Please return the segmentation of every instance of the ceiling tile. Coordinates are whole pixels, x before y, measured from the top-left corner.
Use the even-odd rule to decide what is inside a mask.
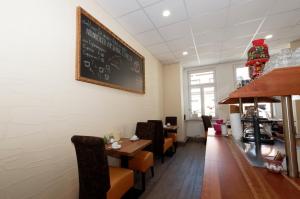
[[[224,28],[226,24],[226,17],[228,13],[228,9],[223,9],[218,12],[211,13],[195,16],[190,18],[192,28],[195,34],[196,33],[203,32],[203,30],[212,29],[217,29]]]
[[[150,31],[142,33],[136,35],[137,40],[141,42],[142,44],[146,46],[162,43],[163,41],[162,37],[160,35],[156,30],[151,30],[153,31]]]
[[[177,51],[173,51],[174,56],[178,58],[178,59],[185,60],[183,59],[188,59],[192,58],[196,56],[196,53],[195,48],[191,48],[185,51],[189,52],[188,53],[187,55],[183,55],[182,53],[183,51],[181,50]]]
[[[138,0],[143,7],[148,6],[155,3],[162,1],[160,0]]]
[[[219,42],[223,40],[224,30],[225,29],[209,29],[204,31],[199,34],[195,34],[195,38],[197,45],[204,43],[212,43]]]
[[[128,0],[124,1],[116,0],[96,0],[102,8],[103,8],[108,12],[114,17],[122,16],[123,15],[127,13],[131,12],[140,8],[140,7],[136,1],[137,0]]]
[[[162,53],[166,53],[170,52],[169,48],[168,47],[165,43],[160,43],[162,44],[153,45],[148,47],[148,49],[152,54],[156,54],[157,55]]]
[[[190,28],[188,23],[186,22],[181,22],[170,25],[160,28],[159,27],[159,31],[162,35],[166,41],[168,41],[185,37],[190,34]]]
[[[160,27],[175,23],[181,21],[182,21],[187,19],[187,15],[184,8],[183,0],[165,0],[153,5],[146,8],[145,9],[146,12],[151,19],[157,27]],[[162,12],[167,9],[170,10],[171,14],[169,17],[164,17],[162,16]]]
[[[269,16],[264,23],[261,29],[261,31],[266,31],[274,29],[279,29],[290,26],[293,26],[297,24],[299,20],[300,16],[300,12],[299,10],[297,11],[293,11],[275,15]]]
[[[175,60],[176,59],[174,55],[170,52],[168,52],[164,53],[154,54],[160,61],[169,60]]]
[[[230,3],[230,0],[186,0],[187,8],[190,15],[190,16],[194,17],[197,16],[202,15],[205,13],[213,12],[218,11],[227,7],[229,7]]]
[[[131,33],[134,34],[136,34],[140,33],[154,29],[154,27],[151,22],[147,17],[142,10],[137,10],[139,11],[136,11],[118,18],[119,23],[127,30]]]
[[[246,22],[248,23],[237,24],[232,26],[228,26],[224,31],[224,34],[223,39],[226,40],[232,39],[235,38],[243,38],[251,36],[253,36],[256,31],[258,28],[261,22],[261,20],[254,20],[256,21]]]
[[[275,14],[277,13],[289,11],[293,10],[298,9],[300,8],[300,1],[298,0],[278,0],[280,1],[275,1],[277,2],[273,5],[271,10],[271,14]]]
[[[205,44],[197,45],[197,50],[199,54],[209,54],[213,53],[218,52],[220,51],[221,47],[220,43],[210,43]]]
[[[252,34],[251,36],[242,38],[235,38],[227,40],[222,43],[222,47],[223,51],[225,49],[241,49],[242,53],[248,45],[249,43],[252,39]]]
[[[243,3],[233,4],[230,8],[230,10],[228,20],[228,24],[231,25],[239,23],[243,23],[246,22],[251,21],[254,19],[262,18],[265,17],[271,6],[274,1],[275,0],[253,0],[251,1],[244,1]]]
[[[167,42],[168,45],[171,51],[172,50],[173,52],[178,51],[189,51],[190,48],[194,48],[193,42],[191,37],[187,37],[183,38],[170,41]]]

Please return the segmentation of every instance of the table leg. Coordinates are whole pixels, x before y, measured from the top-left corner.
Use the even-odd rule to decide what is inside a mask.
[[[120,160],[121,158],[121,167],[124,168],[128,168],[129,157],[127,156],[121,156]]]

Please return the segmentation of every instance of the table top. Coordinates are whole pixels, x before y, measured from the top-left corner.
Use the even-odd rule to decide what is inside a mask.
[[[171,126],[164,125],[164,129],[167,130],[177,130],[178,126],[174,125],[169,125]]]
[[[149,140],[140,139],[136,141],[130,141],[130,139],[128,138],[121,138],[119,142],[119,143],[121,146],[121,148],[119,149],[113,149],[111,146],[111,144],[107,144],[105,147],[105,149],[107,153],[107,155],[118,157],[119,156],[127,156],[131,157],[133,156],[139,151],[143,149],[152,143],[152,142],[153,141]]]

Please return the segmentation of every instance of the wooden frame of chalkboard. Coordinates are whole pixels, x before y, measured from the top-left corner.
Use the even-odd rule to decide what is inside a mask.
[[[126,43],[96,19],[80,7],[77,7],[77,32],[76,55],[76,80],[82,81],[132,92],[141,94],[145,94],[145,64],[144,57]]]

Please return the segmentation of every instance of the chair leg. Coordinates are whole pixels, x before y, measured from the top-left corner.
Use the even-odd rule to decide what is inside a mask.
[[[164,163],[164,154],[162,154],[161,158],[161,162]]]
[[[152,177],[154,177],[154,165],[153,167],[152,165],[151,170]]]
[[[145,191],[146,185],[145,179],[146,175],[146,173],[144,172],[140,173],[142,174],[142,190]]]
[[[177,140],[174,144],[175,151],[176,153],[177,147]]]

